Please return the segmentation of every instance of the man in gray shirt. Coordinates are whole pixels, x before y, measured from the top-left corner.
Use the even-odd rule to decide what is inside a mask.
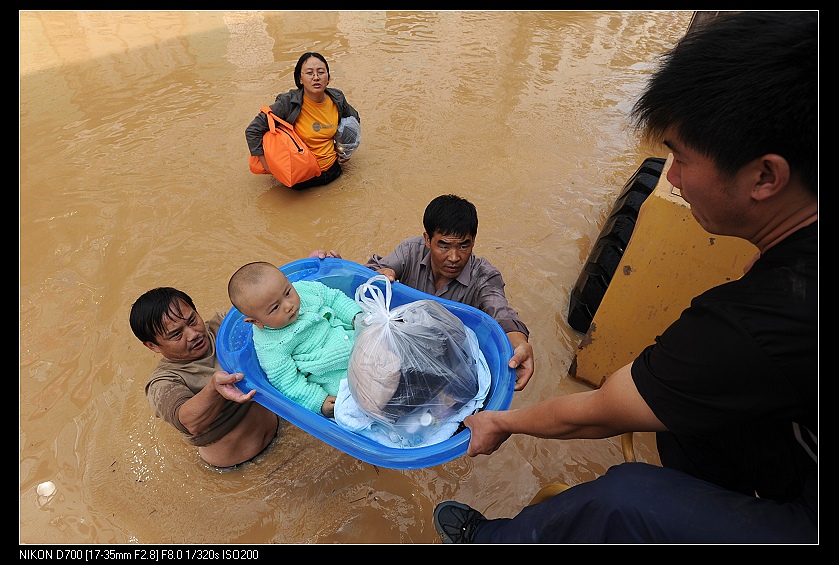
[[[391,282],[397,281],[432,295],[467,304],[483,311],[497,321],[508,337],[514,352],[508,367],[516,369],[516,391],[523,390],[534,371],[533,349],[528,341],[529,331],[516,312],[508,303],[504,290],[505,285],[500,272],[485,259],[474,256],[473,252],[478,222],[476,208],[472,203],[456,195],[441,195],[432,200],[426,208],[423,218],[425,234],[405,239],[385,258],[374,253],[366,266],[388,277]]]

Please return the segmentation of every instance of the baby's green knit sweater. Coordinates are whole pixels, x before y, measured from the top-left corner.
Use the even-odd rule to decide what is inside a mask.
[[[320,413],[322,404],[328,396],[337,396],[340,381],[347,377],[348,364],[354,341],[353,318],[363,310],[355,301],[341,291],[316,281],[297,281],[292,284],[300,296],[300,307],[298,319],[290,325],[279,329],[253,327],[253,338],[258,360],[270,383],[291,400],[316,413]]]

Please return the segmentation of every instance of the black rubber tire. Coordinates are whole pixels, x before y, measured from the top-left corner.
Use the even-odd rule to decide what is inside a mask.
[[[587,332],[633,233],[641,206],[657,185],[666,159],[650,157],[646,159],[626,183],[614,204],[612,211],[604,226],[570,295],[568,318],[569,325],[577,331],[583,333]]]

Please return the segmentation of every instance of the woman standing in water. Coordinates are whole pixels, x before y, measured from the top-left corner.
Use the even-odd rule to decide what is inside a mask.
[[[328,87],[330,76],[328,63],[320,53],[306,52],[299,58],[294,71],[295,89],[279,94],[270,108],[276,116],[290,123],[316,157],[321,170],[320,176],[296,184],[290,188],[297,190],[331,183],[343,173],[341,165],[350,159],[337,153],[333,141],[341,118],[354,117],[360,122],[359,114],[347,101],[343,91]],[[263,137],[269,128],[266,114],[260,113],[252,121],[245,132],[250,154],[257,157],[266,171],[271,172],[264,156]]]

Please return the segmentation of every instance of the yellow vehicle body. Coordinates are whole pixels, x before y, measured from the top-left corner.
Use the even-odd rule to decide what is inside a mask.
[[[641,206],[631,238],[588,329],[581,341],[570,371],[571,376],[599,388],[611,373],[630,362],[688,307],[692,298],[710,288],[742,276],[744,267],[758,252],[753,244],[739,238],[716,236],[705,231],[692,216],[689,205],[665,178],[673,158],[669,155],[655,189]]]

